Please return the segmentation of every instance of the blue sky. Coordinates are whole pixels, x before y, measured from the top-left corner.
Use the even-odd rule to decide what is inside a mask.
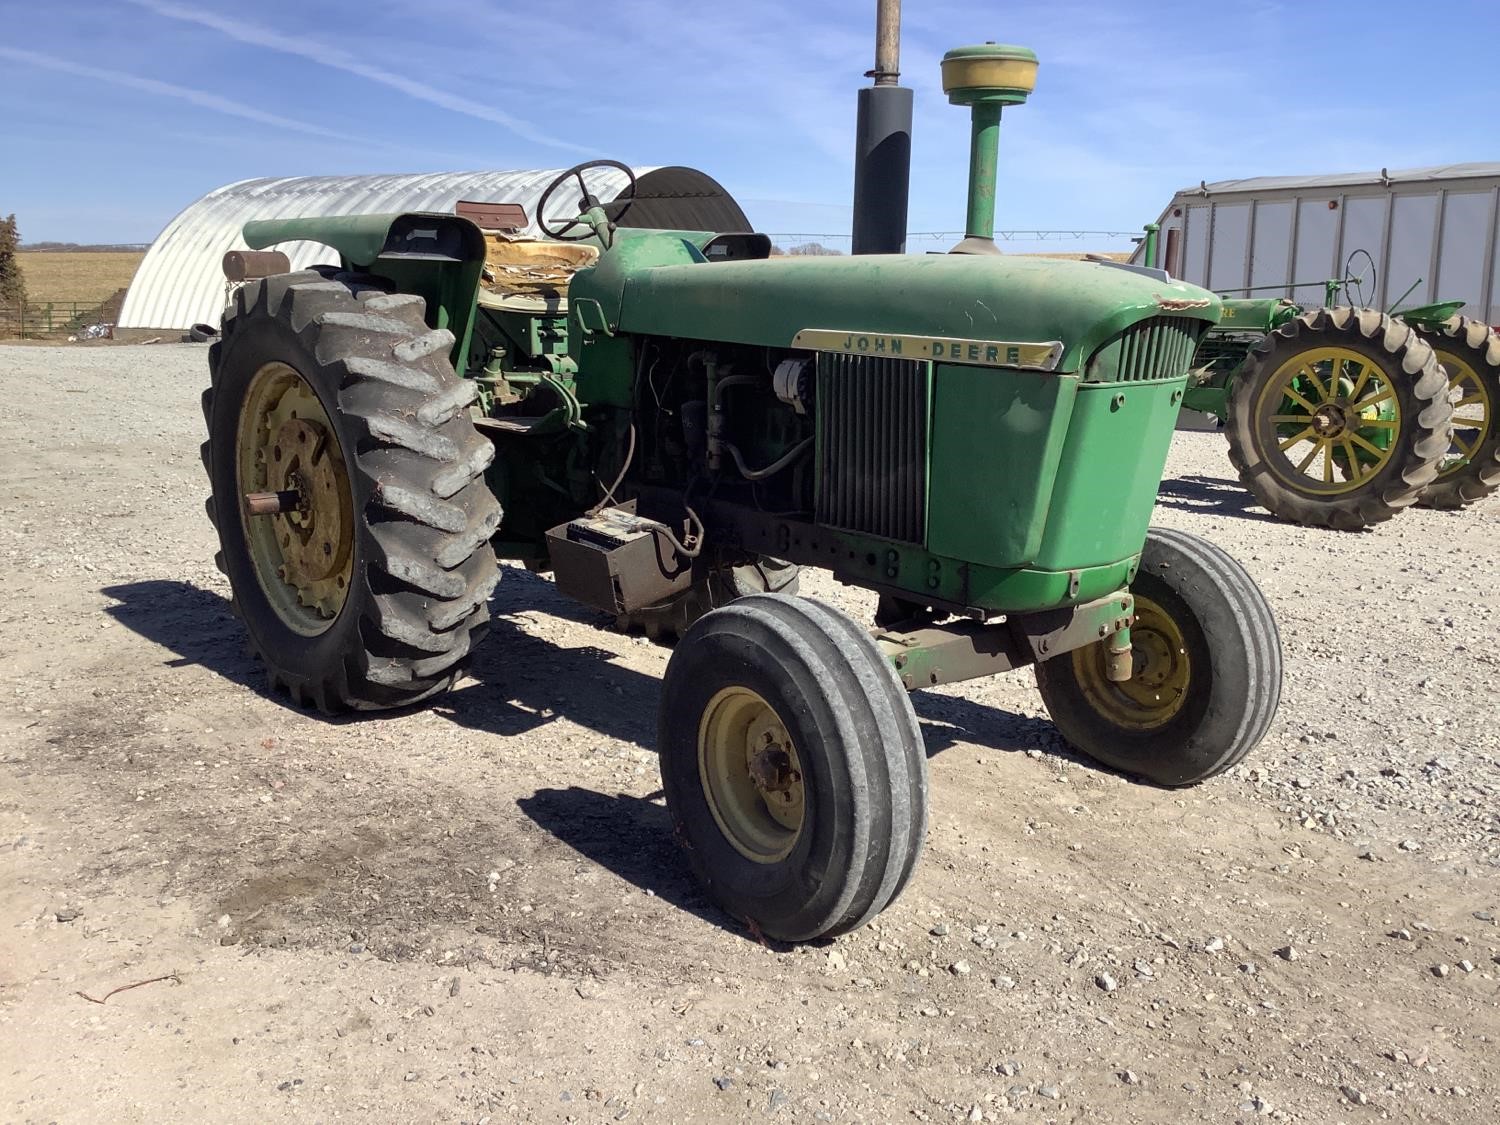
[[[0,0],[0,214],[16,211],[25,240],[148,242],[177,211],[208,190],[234,180],[271,175],[562,167],[589,156],[696,165],[723,181],[765,232],[845,232],[849,227],[855,89],[872,63],[873,0],[261,0],[257,4],[174,0]],[[1346,4],[1229,0],[1217,3],[1070,0],[905,0],[902,81],[916,91],[911,229],[952,230],[962,225],[967,117],[940,94],[938,60],[948,47],[989,39],[1028,45],[1041,57],[1038,88],[1029,105],[1008,111],[1002,136],[998,225],[1003,228],[1129,230],[1154,217],[1175,189],[1199,180],[1500,159],[1494,55],[1500,36],[1498,0],[1446,2],[1429,21],[1412,4],[1375,0]]]

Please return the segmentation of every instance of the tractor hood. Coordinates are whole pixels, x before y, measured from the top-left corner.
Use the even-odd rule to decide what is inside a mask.
[[[986,255],[876,255],[852,257],[791,257],[725,262],[705,262],[689,235],[643,235],[618,241],[593,269],[579,272],[570,291],[575,301],[597,302],[598,321],[610,331],[821,350],[894,351],[909,358],[933,358],[1069,372],[1078,371],[1099,346],[1137,321],[1167,315],[1213,323],[1219,317],[1220,300],[1207,290],[1106,263]]]

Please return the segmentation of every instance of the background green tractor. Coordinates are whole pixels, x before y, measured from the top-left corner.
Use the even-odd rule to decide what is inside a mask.
[[[907,692],[1035,664],[1040,691],[1060,731],[1080,752],[1165,785],[1189,785],[1239,762],[1267,731],[1279,701],[1282,653],[1269,608],[1246,572],[1209,542],[1147,527],[1195,348],[1220,312],[1213,294],[1126,266],[1000,257],[992,251],[995,134],[1001,105],[1024,102],[1035,78],[1034,54],[989,44],[947,55],[942,76],[952,101],[975,107],[968,237],[955,255],[771,259],[764,235],[619,228],[632,197],[600,202],[582,165],[556,177],[537,207],[545,242],[512,238],[517,209],[490,204],[468,213],[292,219],[246,225],[252,247],[308,238],[336,248],[343,267],[261,277],[239,289],[212,354],[204,460],[214,490],[209,505],[238,612],[275,688],[328,711],[412,705],[450,686],[486,629],[497,555],[552,574],[560,591],[605,613],[681,632],[660,693],[658,748],[667,803],[695,871],[728,912],[778,939],[805,940],[859,927],[895,899],[911,876],[926,832],[926,752]],[[818,567],[881,596],[884,612],[874,629],[788,591],[795,567]],[[558,222],[552,200],[579,200]]]
[[[1500,364],[1500,334],[1480,320],[1456,315],[1456,305],[1449,303],[1401,311],[1395,315],[1409,323],[1433,349],[1448,379],[1448,396],[1453,408],[1451,445],[1440,462],[1437,478],[1422,491],[1418,504],[1437,509],[1457,509],[1500,490]]]
[[[1220,323],[1203,338],[1193,362],[1194,382],[1184,396],[1184,408],[1215,415],[1226,428],[1231,460],[1243,483],[1274,516],[1300,524],[1354,531],[1386,520],[1413,503],[1442,508],[1457,508],[1500,489],[1500,429],[1495,422],[1495,404],[1500,401],[1500,343],[1487,325],[1455,315],[1462,302],[1442,302],[1385,314],[1363,307],[1366,278],[1373,276],[1373,262],[1354,275],[1355,252],[1341,279],[1325,281],[1325,307],[1308,309],[1282,298],[1225,298]],[[1153,232],[1147,228],[1146,261],[1154,260]]]

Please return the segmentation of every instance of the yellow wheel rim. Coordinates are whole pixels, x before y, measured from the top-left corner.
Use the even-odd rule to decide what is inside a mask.
[[[1117,727],[1133,730],[1148,730],[1162,727],[1181,710],[1192,682],[1191,659],[1179,625],[1155,602],[1137,593],[1135,597],[1136,620],[1130,631],[1132,646],[1132,677],[1124,682],[1111,681],[1107,674],[1107,642],[1097,642],[1072,652],[1074,675],[1092,709]]]
[[[764,698],[750,688],[735,686],[721,689],[704,709],[698,732],[699,774],[707,803],[721,832],[740,854],[757,863],[773,864],[791,853],[801,834],[805,812],[805,785],[800,758],[781,719]]]
[[[1494,406],[1485,383],[1469,363],[1452,353],[1437,348],[1437,357],[1449,377],[1449,397],[1454,409],[1452,442],[1449,453],[1440,466],[1440,476],[1460,470],[1471,462],[1479,447],[1486,439],[1494,422]]]
[[[1265,443],[1266,463],[1276,477],[1300,491],[1332,496],[1356,490],[1381,471],[1391,459],[1402,425],[1400,402],[1390,378],[1373,361],[1352,349],[1325,346],[1300,353],[1283,364],[1265,385],[1256,401],[1256,417],[1269,423],[1258,428]]]
[[[354,525],[352,494],[342,451],[329,416],[311,386],[290,366],[275,361],[262,367],[252,378],[241,407],[237,430],[237,474],[240,510],[248,551],[260,586],[282,622],[299,634],[315,636],[329,628],[344,606],[352,577]],[[295,492],[300,502],[294,510],[275,515],[249,515],[243,497],[254,492]]]

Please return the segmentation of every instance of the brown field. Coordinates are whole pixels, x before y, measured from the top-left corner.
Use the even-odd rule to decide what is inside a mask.
[[[1065,260],[1085,260],[1089,257],[1087,253],[1046,252],[1021,254],[1016,256],[1049,258]],[[1111,261],[1122,262],[1128,261],[1131,256],[1129,252],[1101,252],[1097,255]]]
[[[28,301],[32,303],[51,302],[100,303],[129,284],[145,252],[73,252],[31,251],[18,254],[27,288]]]

